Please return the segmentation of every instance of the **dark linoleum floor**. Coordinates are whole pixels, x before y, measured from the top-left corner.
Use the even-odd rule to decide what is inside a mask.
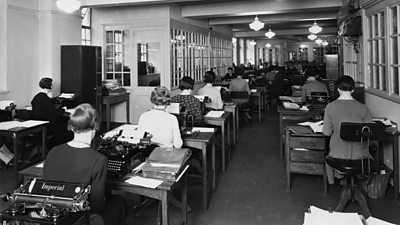
[[[279,157],[279,128],[278,113],[270,112],[265,114],[263,123],[259,123],[255,119],[252,124],[241,127],[239,141],[235,149],[231,160],[228,165],[225,173],[221,174],[220,157],[221,152],[217,148],[217,190],[212,194],[208,211],[204,212],[201,206],[201,183],[195,180],[190,181],[188,197],[188,202],[192,209],[187,220],[190,225],[302,225],[304,213],[311,204],[324,209],[333,208],[338,202],[340,185],[330,185],[327,197],[322,194],[322,177],[309,175],[293,175],[292,189],[290,193],[285,191],[285,183],[284,160]],[[400,201],[393,199],[392,188],[390,186],[384,199],[370,199],[369,204],[374,216],[392,223],[400,224]],[[127,224],[139,224],[144,225],[156,224],[157,204],[152,204],[149,208],[140,210],[136,216],[130,215],[127,219]],[[11,175],[11,169],[6,170],[2,169],[0,173],[0,193],[11,191],[14,180]],[[178,224],[180,210],[170,205],[170,218],[171,224]],[[347,206],[346,211],[356,212],[361,210],[354,202]],[[132,204],[136,201],[137,197],[127,196],[128,202]],[[6,207],[7,203],[0,202],[1,211]]]

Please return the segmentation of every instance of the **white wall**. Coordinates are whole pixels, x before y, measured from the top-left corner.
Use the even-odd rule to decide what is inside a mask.
[[[9,91],[7,94],[0,95],[0,99],[15,99],[18,108],[22,108],[27,105],[29,105],[32,98],[38,91],[38,82],[42,76],[49,76],[54,78],[54,88],[55,94],[59,93],[60,86],[59,82],[60,78],[60,45],[65,44],[80,44],[80,35],[81,31],[80,18],[79,14],[68,14],[62,13],[56,10],[55,1],[51,0],[9,0],[7,12],[7,30],[1,29],[7,36],[7,87]]]

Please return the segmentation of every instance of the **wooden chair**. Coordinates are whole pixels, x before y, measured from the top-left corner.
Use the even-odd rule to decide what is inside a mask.
[[[349,200],[356,201],[360,204],[366,218],[372,215],[368,205],[366,196],[360,184],[364,178],[372,173],[375,169],[375,165],[371,163],[369,157],[365,157],[357,160],[333,158],[328,156],[325,161],[328,165],[346,175],[348,184],[342,189],[339,202],[334,211],[343,211]],[[352,123],[344,122],[341,124],[340,137],[344,140],[353,142],[358,141],[362,144],[360,145],[367,144],[366,152],[369,148],[369,140],[379,140],[381,135],[384,133],[384,128],[382,125],[375,123]],[[360,181],[358,185],[356,184],[356,180]]]
[[[239,115],[240,113],[245,115],[245,117],[244,117],[248,124],[250,123],[251,119],[252,119],[250,114],[251,112],[250,96],[247,91],[232,91],[230,92],[231,98],[233,103],[237,105],[239,110]]]

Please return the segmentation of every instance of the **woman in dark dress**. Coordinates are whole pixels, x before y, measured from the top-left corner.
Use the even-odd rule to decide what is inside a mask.
[[[31,102],[32,108],[32,119],[36,120],[40,120],[49,121],[48,130],[47,130],[49,135],[54,135],[53,139],[49,141],[48,145],[49,149],[57,145],[70,141],[73,137],[73,133],[68,131],[67,128],[66,120],[67,119],[63,118],[64,109],[56,109],[55,105],[52,100],[50,96],[51,96],[52,83],[52,79],[47,77],[41,79],[39,83],[41,90],[38,94],[35,95]]]
[[[77,183],[81,183],[87,185],[91,185],[90,199],[89,199],[92,215],[100,215],[103,221],[93,224],[124,224],[124,202],[121,197],[111,196],[105,200],[105,189],[107,173],[107,158],[102,154],[92,148],[92,141],[99,126],[98,118],[95,109],[92,108],[90,104],[80,104],[70,116],[69,127],[74,132],[74,139],[67,143],[54,147],[46,157],[43,174],[43,178],[46,180],[66,182]]]

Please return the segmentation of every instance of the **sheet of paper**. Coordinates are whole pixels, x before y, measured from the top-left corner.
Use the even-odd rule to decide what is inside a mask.
[[[74,98],[75,94],[73,93],[63,93],[57,97],[61,98],[65,98],[70,99]]]
[[[214,118],[218,118],[222,116],[224,113],[224,111],[215,111],[213,110],[209,112],[204,116],[207,117]]]
[[[197,100],[198,98],[200,102],[203,102],[205,97],[205,95],[194,95],[195,98],[196,96]]]
[[[73,108],[65,110],[67,113],[72,114],[74,113],[75,109],[76,108]]]
[[[257,89],[251,89],[251,93],[256,93],[257,91]]]
[[[297,123],[300,125],[304,126],[308,126],[312,129],[314,133],[322,133],[323,129],[323,121],[321,120],[322,121],[313,122],[305,121],[307,122]]]
[[[43,124],[49,123],[49,121],[32,120],[31,120],[26,120],[28,121],[21,122],[21,126],[24,127],[32,127],[37,126]]]
[[[43,168],[44,166],[44,162],[42,162],[36,165],[34,166],[37,168]]]
[[[139,176],[134,176],[125,181],[126,182],[130,184],[140,186],[154,189],[158,187],[159,185],[163,183],[163,181],[161,180],[148,178],[144,178]]]
[[[179,114],[180,112],[180,104],[178,103],[169,103],[171,104],[166,107],[166,112],[170,113],[171,114]]]
[[[128,137],[134,137],[135,135],[139,135],[142,134],[142,136],[138,138],[141,138],[143,137],[143,133],[138,132],[137,129],[138,126],[137,125],[129,124],[125,124],[105,133],[103,137],[104,138],[109,138],[114,136],[118,134],[122,129],[122,133],[121,136]]]
[[[290,102],[282,102],[283,105],[285,109],[299,109],[300,107],[298,104]]]
[[[1,100],[0,103],[0,109],[3,110],[10,105],[10,104],[16,102],[13,100]]]
[[[204,127],[193,127],[192,130],[192,132],[198,131],[199,132],[214,132],[214,128]]]
[[[367,225],[395,225],[395,224],[384,221],[371,216],[370,217],[369,216],[367,220],[366,218]]]
[[[21,126],[21,122],[19,121],[4,121],[6,122],[1,122],[0,125],[0,130],[8,130],[16,127],[20,127]]]
[[[218,89],[220,91],[222,87],[223,86],[212,86]]]

